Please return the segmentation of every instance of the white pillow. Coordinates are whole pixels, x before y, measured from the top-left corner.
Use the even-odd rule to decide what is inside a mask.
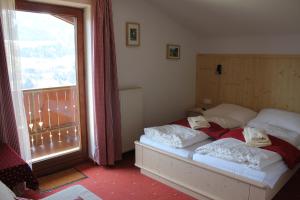
[[[286,129],[276,126],[268,124],[265,130],[267,134],[274,136],[287,142],[291,144],[296,147],[300,145],[300,134],[296,132]]]
[[[0,199],[11,200],[15,200],[16,196],[7,186],[0,181]]]
[[[300,134],[300,114],[276,109],[264,109],[259,112],[259,113],[255,119],[251,120],[248,124],[250,126],[261,124],[268,124],[277,126],[286,129],[296,132]]]
[[[225,118],[230,118],[239,122],[240,122],[239,127],[242,127],[246,125],[248,121],[256,117],[257,113],[256,112],[252,110],[238,105],[232,104],[221,104],[217,106],[208,110],[203,112],[203,114],[206,118],[207,117],[217,116]]]
[[[235,128],[240,127],[241,123],[240,122],[230,118],[221,117],[215,116],[211,116],[213,117],[205,117],[208,122],[213,122],[219,125],[224,128],[228,128],[231,129]]]

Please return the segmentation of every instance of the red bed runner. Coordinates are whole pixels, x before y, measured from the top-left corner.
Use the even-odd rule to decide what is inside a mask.
[[[205,133],[209,136],[215,139],[219,139],[222,135],[229,131],[230,131],[230,129],[226,129],[215,123],[211,122],[208,123],[210,123],[210,127],[208,128],[204,128],[198,129],[201,131]],[[190,128],[191,128],[188,122],[187,118],[179,120],[173,122],[170,124],[175,124],[183,126]]]
[[[294,168],[300,161],[300,151],[295,147],[287,142],[273,136],[269,135],[268,136],[272,143],[272,145],[262,148],[264,149],[278,153],[283,159],[284,161],[290,169]],[[241,128],[237,128],[239,129],[232,130],[223,135],[222,135],[220,139],[227,138],[234,138],[245,142],[245,140],[243,134],[243,129]]]

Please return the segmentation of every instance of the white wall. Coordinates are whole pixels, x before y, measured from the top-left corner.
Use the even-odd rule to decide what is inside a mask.
[[[224,37],[222,38],[202,38],[199,44],[199,53],[237,53],[270,54],[300,54],[300,35],[291,35],[275,36],[270,35],[268,36],[244,36],[228,38]]]
[[[145,126],[166,123],[184,116],[186,109],[194,106],[195,96],[195,77],[197,46],[199,43],[195,38],[193,34],[187,31],[157,8],[151,4],[144,0],[112,0],[113,4],[114,22],[116,45],[119,83],[120,88],[134,87],[137,86],[144,88],[144,112]],[[138,22],[141,26],[141,47],[131,48],[126,47],[126,43],[125,32],[126,22]],[[181,59],[177,61],[166,59],[166,43],[181,44]]]

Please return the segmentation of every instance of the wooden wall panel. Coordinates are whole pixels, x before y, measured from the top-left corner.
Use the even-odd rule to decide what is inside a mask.
[[[244,55],[222,54],[202,54],[197,57],[196,92],[196,102],[197,106],[202,106],[203,99],[207,98],[211,99],[214,105],[224,102],[230,103],[234,103],[248,107],[257,110],[268,107],[278,108],[300,113],[300,55]],[[217,64],[218,66],[220,63],[223,67],[223,71],[222,75],[218,75],[215,73]]]

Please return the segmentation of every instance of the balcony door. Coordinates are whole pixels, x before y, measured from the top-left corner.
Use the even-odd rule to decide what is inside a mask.
[[[84,58],[83,11],[79,9],[52,5],[28,2],[20,0],[16,2],[17,11],[16,15],[18,30],[18,39],[17,43],[20,48],[20,59],[22,78],[22,85],[27,122],[31,146],[31,152],[34,172],[38,175],[46,174],[59,169],[70,166],[86,158],[86,128],[84,72]]]

